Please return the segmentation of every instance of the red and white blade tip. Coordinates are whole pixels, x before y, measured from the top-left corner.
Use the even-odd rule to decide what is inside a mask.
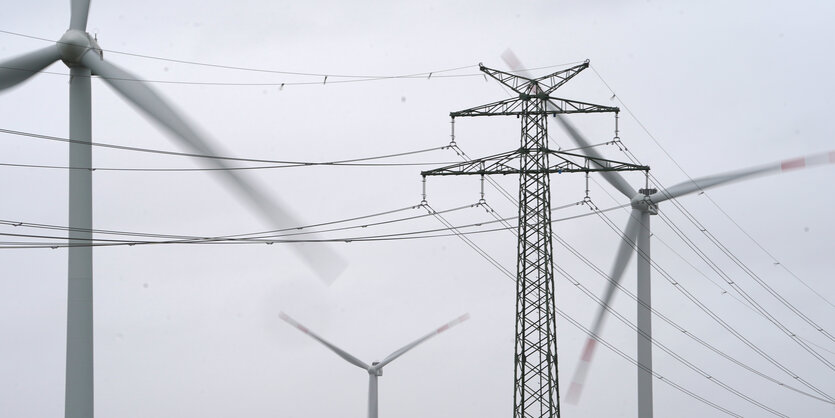
[[[589,338],[586,343],[581,356],[581,360],[574,374],[574,376],[566,395],[566,401],[572,404],[576,405],[579,401],[590,364],[597,344],[597,340],[593,338]]]
[[[835,151],[829,151],[831,152],[817,154],[805,157],[795,158],[796,159],[785,160],[780,163],[780,167],[781,171],[786,171],[814,166],[818,165],[831,164],[835,163]]]
[[[309,334],[310,332],[308,329],[296,321],[291,317],[282,311],[282,312],[279,313],[279,318],[292,325],[302,331]]]
[[[465,313],[465,314],[444,325],[440,327],[436,330],[436,334],[444,331],[462,322],[466,321],[470,317],[469,313]]]

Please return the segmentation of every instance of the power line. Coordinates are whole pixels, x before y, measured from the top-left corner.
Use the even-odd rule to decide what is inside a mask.
[[[711,234],[707,230],[681,203],[671,198],[674,205],[724,253],[738,266],[788,308],[810,325],[829,338],[834,339],[831,335],[771,288],[726,247]],[[759,304],[711,261],[710,266],[725,279],[726,283],[733,288],[763,316],[810,354],[829,368],[835,370],[835,365],[811,347],[785,326],[769,312]],[[656,144],[679,168],[692,182],[693,180],[663,147],[619,97],[620,102],[638,124]],[[592,68],[607,88],[613,93],[613,97],[618,97],[611,88],[594,68]],[[658,180],[651,174],[647,174],[663,193],[664,188]],[[622,150],[633,162],[638,161],[628,149]],[[830,400],[832,398],[826,395]]]
[[[492,185],[501,191],[506,198],[513,203],[518,205],[514,197],[508,193],[502,187],[498,185],[491,181],[491,185]],[[453,139],[453,143],[450,148],[454,149],[458,155],[465,159],[470,159],[466,155],[457,145],[453,146],[454,144],[454,137]],[[816,356],[819,360],[822,359],[826,364],[826,359],[821,356],[816,352],[810,348],[809,349],[807,344],[804,348],[813,353],[818,355]],[[828,399],[833,400],[833,398],[819,390],[813,386],[809,387],[820,394],[827,397]],[[676,287],[679,284],[670,278],[668,278]],[[618,234],[622,235],[617,228],[610,225]],[[655,262],[653,262],[653,266],[658,270],[661,269],[655,265]],[[795,379],[799,378],[791,373],[790,373]],[[662,275],[667,273],[662,271]],[[679,287],[679,291],[684,289]],[[636,161],[632,158],[633,163]],[[809,385],[807,383],[807,388]],[[739,336],[741,337],[741,333]],[[600,215],[605,216],[606,215]],[[633,245],[634,248],[634,242]]]
[[[671,285],[710,317],[744,344],[753,350],[765,359],[811,390],[831,401],[835,401],[833,397],[799,376],[742,335],[742,334],[729,324],[719,315],[715,313],[677,281],[664,269],[654,260],[650,260],[652,268],[668,281]],[[604,214],[600,214],[601,219],[620,237],[631,245],[635,250],[639,252],[639,256],[648,257],[647,254],[643,254],[637,247],[632,239],[624,235],[612,221]]]
[[[774,290],[749,268],[701,224],[690,211],[685,208],[683,204],[675,199],[669,199],[676,208],[716,246],[750,277],[779,301],[808,324],[831,340],[835,341],[832,335],[812,320]],[[702,250],[698,249],[698,253],[718,275],[724,279],[726,283],[738,293],[765,318],[815,358],[834,371],[835,365],[811,347],[761,305],[711,260],[707,256]],[[649,177],[662,193],[666,193],[665,188],[655,176],[648,174]],[[628,149],[623,151],[631,161],[638,161]],[[691,243],[690,248],[695,251],[698,247],[689,238],[685,239]],[[683,239],[687,236],[680,229],[679,237]],[[671,220],[667,225],[672,225]],[[666,216],[662,214],[662,219]]]
[[[0,242],[0,249],[39,249],[48,248],[52,249],[72,247],[123,246],[148,245],[201,244],[281,244],[304,243],[337,242],[347,243],[351,242],[390,241],[414,239],[420,239],[487,233],[505,230],[505,227],[464,232],[442,233],[456,229],[475,228],[494,223],[499,221],[487,221],[464,225],[433,229],[373,235],[315,239],[280,239],[285,235],[250,237],[231,236],[213,237],[167,236],[175,239],[160,241],[146,241],[107,239],[101,239],[83,240],[73,239],[73,243],[66,243],[66,237],[29,234],[0,233],[0,236],[62,240],[58,242],[35,242],[31,243],[9,242]],[[552,223],[566,221],[592,215],[591,213],[552,219]],[[433,213],[438,214],[469,207],[475,207],[479,204],[474,204]],[[23,223],[11,221],[0,221],[0,223],[13,226],[23,226]],[[579,202],[550,209],[554,211],[578,205]],[[405,220],[428,216],[428,214],[401,219]],[[619,206],[604,210],[609,211],[619,209]],[[377,224],[396,222],[400,220],[381,222]],[[364,228],[361,224],[350,228]],[[304,234],[323,232],[321,231],[312,231]],[[423,207],[423,204],[409,208]],[[340,230],[349,228],[336,228]]]
[[[272,230],[216,236],[207,235],[203,236],[166,234],[100,229],[73,228],[51,224],[33,223],[8,220],[0,220],[0,225],[19,227],[76,232],[88,232],[96,234],[140,237],[147,238],[157,238],[192,241],[217,241],[239,239],[247,239],[285,236],[281,233],[293,232],[285,235],[313,234],[343,229],[347,228],[338,228],[327,230],[312,230],[308,232],[297,232],[314,228],[350,222],[388,215],[418,208],[419,204],[396,209],[383,211],[370,214],[326,222],[304,225]],[[370,225],[377,225],[414,219],[425,215],[416,216],[380,222],[359,225],[348,228],[365,228]],[[457,208],[450,209],[446,211],[455,211],[469,206],[462,206]],[[138,243],[142,241],[134,241]]]
[[[425,71],[391,75],[357,74],[347,74],[320,72],[291,71],[228,65],[171,58],[106,49],[101,49],[104,52],[147,59],[220,69],[272,74],[323,78],[324,81],[271,83],[238,83],[216,82],[170,81],[159,80],[125,79],[127,81],[137,81],[154,83],[231,86],[276,86],[333,84],[342,83],[399,79],[423,79],[457,77],[483,77],[480,73],[449,75],[445,73],[469,69],[478,68],[478,65],[469,65],[430,71]],[[0,29],[0,33],[53,43],[61,43],[54,40]],[[576,64],[583,61],[578,61],[569,63],[557,64],[528,69],[535,70],[567,66]],[[44,73],[63,75],[69,74],[40,71]],[[342,78],[350,80],[339,80],[327,81],[334,78]]]
[[[552,232],[554,239],[599,275],[638,303],[647,308],[655,315],[676,329],[710,350],[737,365],[773,383],[814,399],[833,404],[834,402],[808,393],[788,385],[763,373],[723,352],[714,346],[697,337],[645,302],[639,299],[631,292],[609,276],[601,269],[589,260],[579,251],[557,234]],[[616,315],[621,315],[606,305],[589,290],[560,267],[555,265],[570,281],[574,286],[581,287],[583,292],[594,299],[599,304]],[[482,203],[488,213],[500,221],[504,221],[488,203]],[[595,211],[596,207],[590,199],[581,202],[587,204]],[[509,224],[503,223],[515,237],[516,233]],[[655,340],[644,334],[644,337],[656,344]],[[634,330],[643,333],[628,322],[627,322]],[[620,318],[623,322],[626,318]],[[752,401],[750,398],[744,399]],[[766,409],[771,412],[774,410]]]
[[[704,377],[715,384],[748,402],[774,415],[787,418],[788,416],[775,410],[730,386],[689,361],[670,348],[639,328],[625,317],[605,303],[562,268],[558,267],[556,268],[574,285],[590,298],[634,331],[650,341],[654,345],[690,369]],[[824,401],[831,404],[835,404],[835,402]],[[815,397],[820,400],[823,399]]]
[[[320,163],[256,166],[211,168],[128,168],[106,167],[93,167],[89,168],[52,165],[0,163],[2,167],[43,169],[68,170],[106,171],[115,172],[197,172],[220,171],[264,170],[270,169],[291,168],[319,166],[362,167],[398,167],[421,166],[434,166],[448,164],[452,164],[449,162],[410,162],[406,163],[340,163],[330,164]]]
[[[217,236],[202,236],[147,233],[131,231],[125,231],[98,229],[74,228],[56,225],[7,220],[0,220],[0,225],[19,227],[78,232],[88,232],[96,234],[126,236],[132,236],[148,238],[159,238],[189,240],[219,240],[239,238],[252,238],[275,237],[288,235],[313,234],[351,228],[364,228],[370,225],[377,225],[414,219],[423,215],[373,223],[364,224],[350,227],[321,230],[312,230],[308,232],[297,232],[318,227],[350,222],[382,216],[419,208],[419,205],[414,205],[350,218],[314,224],[298,226],[273,230]],[[449,209],[448,211],[455,211],[469,206],[462,206],[458,208]],[[290,231],[294,232],[287,234],[282,234]]]
[[[137,152],[197,158],[243,162],[273,164],[272,166],[250,167],[211,168],[203,169],[141,169],[141,171],[157,171],[161,170],[176,171],[205,171],[280,168],[306,167],[313,166],[382,166],[382,164],[359,164],[360,162],[391,158],[430,152],[444,149],[448,146],[441,146],[418,150],[374,156],[340,160],[315,162],[311,161],[299,161],[279,160],[218,156],[135,147],[98,142],[88,142],[61,137],[0,128],[0,133],[66,143],[76,143],[105,148]],[[55,166],[41,166],[41,168],[63,168]],[[422,165],[425,163],[411,163],[406,165]],[[109,170],[124,171],[128,169],[114,169]],[[76,168],[66,167],[66,169],[78,169]],[[13,165],[8,162],[3,165]]]
[[[649,307],[652,313],[661,318],[696,341],[738,365],[774,383],[814,399],[829,403],[835,402],[821,398],[787,385],[741,362],[719,350],[706,342],[689,333],[682,327],[676,324],[666,316]],[[552,232],[553,236],[573,254],[579,258],[612,283],[639,303],[644,303],[631,293],[607,275],[559,236]],[[786,416],[769,407],[741,393],[712,377],[697,367],[695,370],[710,380],[753,404],[778,416]],[[463,236],[459,236],[486,260],[501,270],[507,276],[515,280],[512,274],[502,266],[498,265],[492,257],[470,240]],[[512,226],[499,217],[496,212],[482,197],[482,204],[488,212],[504,225],[505,229],[516,235],[515,231]],[[495,188],[513,204],[518,205],[518,203],[509,192],[500,185],[491,180],[490,184]],[[572,278],[574,286],[582,287],[585,293],[611,312],[615,312],[607,306],[580,283]],[[696,367],[662,345],[661,349],[692,369]],[[466,160],[469,159],[464,151],[456,145],[450,145],[451,149],[455,150],[457,154]],[[597,209],[590,200],[585,200],[579,203],[589,204],[594,212]],[[563,269],[556,266],[568,279],[572,277]],[[658,342],[646,335],[644,336],[658,346]],[[624,318],[618,318],[625,322],[631,324]],[[634,330],[641,332],[632,324]]]
[[[409,74],[391,75],[345,74],[330,74],[322,72],[303,72],[236,66],[178,59],[107,49],[102,49],[103,52],[161,61],[214,68],[242,71],[285,75],[319,77],[371,79],[401,78],[421,76],[427,76],[431,74],[448,72],[471,68],[477,68],[477,65],[470,65],[431,71],[417,72]],[[0,29],[0,33],[53,43],[61,44],[61,42],[46,38],[15,32]]]
[[[774,325],[812,355],[831,369],[835,370],[832,363],[819,353],[810,347],[793,332],[781,322],[743,289],[726,273],[700,249],[676,226],[672,222],[666,215],[662,215],[662,220],[670,226],[686,242],[691,249],[695,252],[718,274],[725,280],[728,285],[738,293],[762,316]],[[824,335],[829,334],[821,328],[815,328]]]
[[[491,185],[495,188],[512,203],[516,205],[518,205],[518,203],[515,198],[502,187],[499,185],[489,177],[487,177],[487,180],[489,180]],[[453,142],[450,146],[451,149],[455,150],[457,154],[466,160],[470,159],[458,146],[454,144],[454,140],[453,138]],[[831,400],[833,399],[833,398],[826,394],[822,392],[813,386],[811,388]],[[612,225],[609,226],[613,227],[615,231],[619,234],[620,234],[620,232],[617,228]],[[799,379],[798,378],[797,376],[790,373],[795,379]],[[678,283],[671,281],[674,285],[678,286]],[[654,266],[658,271],[659,267]],[[634,244],[633,242],[633,246],[634,248]],[[590,200],[589,203],[591,203]],[[807,386],[808,388],[808,383]],[[805,392],[800,392],[803,393]]]
[[[717,282],[710,276],[694,265],[679,252],[657,234],[653,234],[653,238],[662,244],[673,253],[682,261],[720,290],[722,295],[727,295],[735,300],[742,306],[748,309],[757,315],[761,315],[755,308],[724,288],[721,284]],[[835,352],[817,344],[808,339],[798,335],[798,338],[802,338],[805,342],[832,354],[835,354]],[[616,200],[609,191],[602,187],[598,181],[593,178],[589,178],[596,184],[614,201]],[[667,225],[675,234],[675,224],[670,217],[666,217],[672,225]],[[629,291],[619,284],[613,283],[625,292]],[[601,269],[600,274],[605,278],[609,278]],[[629,210],[624,207],[624,212],[628,214]],[[640,303],[645,304],[643,301],[637,301]],[[652,308],[647,305],[650,310]],[[662,220],[666,219],[662,217]]]
[[[590,336],[596,338],[609,348],[639,367],[641,367],[648,371],[660,380],[664,381],[673,387],[706,404],[720,410],[733,416],[742,416],[733,413],[726,409],[706,399],[701,397],[666,379],[653,370],[647,368],[610,344],[581,325],[575,320],[558,308],[555,308],[557,313]],[[457,234],[469,247],[478,253],[481,257],[500,271],[505,276],[515,282],[516,278],[510,270],[505,267],[477,244],[463,234]],[[438,220],[446,226],[452,225],[442,217],[438,216]],[[495,212],[492,208],[485,204],[489,212]],[[718,384],[723,385],[715,379],[712,379]],[[786,416],[779,413],[775,414],[779,416]],[[431,211],[431,207],[427,204],[427,208]],[[504,221],[504,219],[499,218],[498,221]],[[766,406],[766,410],[773,411]],[[729,387],[721,386],[727,390]],[[513,232],[513,228],[509,228],[510,231]],[[764,406],[758,403],[754,403],[760,406]]]
[[[681,261],[685,263],[700,275],[716,287],[722,294],[726,294],[735,299],[742,304],[750,309],[753,309],[732,293],[728,292],[720,283],[697,267],[656,233],[651,237],[658,241],[678,257]],[[590,176],[590,180],[596,184],[607,195],[614,201],[617,201],[613,195],[594,178]],[[629,214],[631,211],[624,207],[624,213]]]
[[[781,262],[747,231],[733,218],[714,200],[710,196],[706,191],[702,190],[702,192],[714,206],[742,232],[747,237],[769,257],[772,261],[778,265],[809,290],[831,307],[835,307],[835,304],[808,284]],[[614,91],[594,66],[589,66],[592,70],[623,107],[649,137],[689,180],[694,180],[661,144],[642,122],[637,117],[620,97]]]
[[[478,246],[477,244],[464,234],[460,233],[459,229],[454,226],[436,211],[427,203],[424,203],[426,209],[432,214],[444,225],[453,232],[472,249],[492,265],[501,271],[505,275],[509,277],[515,281],[515,278],[512,272],[506,268],[499,262]]]
[[[696,225],[701,226],[700,229],[707,238],[749,276],[769,293],[809,325],[828,338],[835,343],[835,337],[812,319],[806,315],[769,285],[741,260],[729,249],[716,238],[710,231],[697,221]],[[690,215],[689,210],[686,214]]]
[[[792,377],[802,383],[807,387],[831,401],[835,401],[835,399],[813,385],[792,372],[786,367],[747,340],[737,331],[710,310],[676,281],[665,271],[658,266],[656,261],[652,261],[653,268],[663,276],[681,292],[710,316],[747,345],[759,353]],[[611,228],[620,236],[636,248],[635,243],[630,239],[626,238],[614,224],[605,214],[593,211],[607,220],[607,224]],[[493,181],[489,183],[495,188],[512,203],[519,205],[514,197],[501,186]],[[464,159],[468,159],[467,155],[456,145],[449,147]],[[486,180],[492,180],[488,176]],[[591,200],[587,202],[591,205]]]
[[[204,86],[273,87],[305,86],[314,85],[339,84],[378,81],[396,79],[411,79],[430,80],[431,78],[425,75],[430,73],[434,74],[435,72],[414,75],[392,76],[387,76],[360,78],[353,78],[341,80],[332,80],[327,82],[317,81],[295,82],[286,81],[284,82],[212,82],[173,80],[162,80],[118,77],[105,77],[97,75],[83,76],[78,77],[94,79],[99,78],[106,78],[110,80],[137,82],[156,84],[191,85]],[[0,68],[18,71],[35,73],[68,77],[68,73],[44,70],[34,71],[27,69],[4,66],[0,66]],[[462,78],[481,77],[481,74],[470,73],[468,74],[445,74],[433,75],[434,78]],[[449,69],[447,70],[438,70],[438,72],[452,71],[457,69]]]
[[[730,292],[723,287],[710,276],[694,265],[679,252],[657,234],[653,234],[653,238],[665,246],[681,260],[720,290],[721,294],[727,295],[738,302],[742,306],[756,314],[762,316],[754,307],[734,294]],[[798,337],[807,343],[835,355],[835,352],[812,341],[802,336],[798,335]],[[676,231],[677,227],[670,217],[662,217],[666,224],[669,220],[668,228],[678,235]],[[609,191],[602,187],[598,181],[593,178],[589,178],[596,184],[614,201],[616,200]],[[629,292],[619,284],[613,283],[625,292]],[[600,271],[600,273],[603,277],[608,279],[604,272]],[[624,208],[625,214],[630,212]],[[643,301],[637,301],[640,303],[645,304]],[[685,334],[689,336],[693,336],[689,333]],[[663,319],[659,312],[659,317]],[[686,238],[678,237],[683,240]],[[707,264],[709,262],[703,259]],[[652,308],[647,305],[650,310]]]
[[[813,395],[788,385],[774,378],[763,373],[726,353],[697,336],[680,325],[667,316],[637,297],[637,296],[605,273],[601,268],[593,263],[578,250],[572,246],[564,239],[555,234],[557,241],[573,255],[580,260],[588,267],[609,283],[628,296],[637,303],[645,307],[658,318],[662,320],[675,329],[706,348],[729,361],[746,370],[782,387],[786,388],[808,397],[828,403],[835,404],[835,402]],[[582,292],[591,292],[576,279],[571,284],[585,288]],[[587,294],[597,299],[592,292]],[[607,305],[607,310],[611,308]]]
[[[634,365],[652,374],[655,378],[698,401],[731,416],[742,418],[743,416],[733,412],[704,397],[700,396],[669,379],[663,376],[656,371],[640,363],[635,359],[616,347],[587,328],[558,308],[556,308],[556,312],[574,326],[584,332],[585,334],[599,342],[614,352]]]

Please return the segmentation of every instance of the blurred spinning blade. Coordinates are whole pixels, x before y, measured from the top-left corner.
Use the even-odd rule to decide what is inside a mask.
[[[218,155],[206,139],[187,123],[184,117],[150,87],[126,71],[102,59],[97,53],[87,53],[82,58],[83,65],[89,68],[128,101],[171,134],[195,153],[212,156]],[[232,189],[237,193],[275,229],[281,229],[302,225],[291,212],[272,200],[253,183],[244,178],[238,171],[220,169],[217,173],[224,178]],[[346,262],[328,244],[300,244],[292,246],[321,280],[330,285],[346,267]],[[224,160],[208,158],[207,161],[215,168],[225,169],[230,167]]]

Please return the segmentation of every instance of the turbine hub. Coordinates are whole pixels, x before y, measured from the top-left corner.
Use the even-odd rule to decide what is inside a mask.
[[[377,369],[376,372],[373,372],[377,375],[375,376],[381,376],[383,375],[383,371],[381,367],[380,369]],[[380,363],[375,361],[375,362],[372,363],[372,366],[376,366]],[[372,371],[369,371],[369,373],[372,373]]]
[[[81,66],[81,59],[88,51],[92,50],[101,57],[103,52],[97,43],[95,38],[91,37],[88,33],[74,29],[70,29],[65,33],[57,43],[61,54],[61,58],[64,63],[70,67],[77,66]]]
[[[641,189],[641,193],[634,196],[631,200],[631,205],[633,209],[639,210],[643,212],[647,212],[651,215],[658,215],[658,206],[652,200],[650,191],[655,192],[654,189],[647,190],[644,194],[645,189]]]

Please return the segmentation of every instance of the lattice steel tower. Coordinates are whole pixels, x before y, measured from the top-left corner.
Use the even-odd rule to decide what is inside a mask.
[[[532,79],[480,66],[480,70],[514,91],[519,96],[449,114],[453,118],[468,116],[514,115],[521,118],[521,145],[518,150],[422,172],[423,177],[434,175],[465,175],[520,174],[519,205],[516,314],[516,336],[514,360],[514,418],[543,417],[559,417],[559,403],[552,239],[550,199],[550,173],[605,171],[645,170],[645,167],[550,150],[548,146],[547,121],[548,114],[618,112],[619,108],[603,106],[551,97],[550,94],[588,66],[588,62],[538,78]],[[548,157],[556,157],[560,162],[551,165]],[[574,161],[583,160],[583,165]]]

